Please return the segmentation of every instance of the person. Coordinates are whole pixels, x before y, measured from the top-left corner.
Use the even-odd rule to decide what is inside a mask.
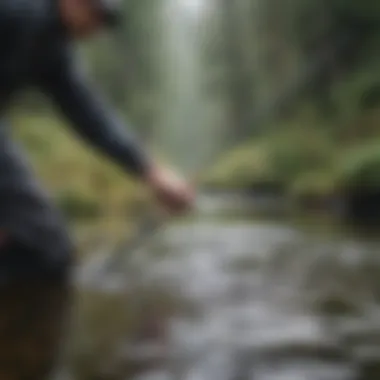
[[[20,146],[11,138],[9,127],[5,120],[6,110],[16,95],[25,88],[32,87],[44,93],[57,108],[57,113],[67,120],[77,134],[116,164],[152,189],[158,200],[167,210],[174,213],[186,211],[192,204],[195,195],[188,183],[177,174],[155,161],[138,140],[96,91],[83,71],[75,56],[75,41],[93,35],[104,28],[115,26],[118,20],[120,1],[116,0],[0,0],[0,108],[3,117],[0,126],[0,302],[2,310],[0,321],[0,380],[44,380],[54,368],[71,303],[71,275],[74,259],[75,246],[66,228],[64,220],[59,211],[36,178]]]

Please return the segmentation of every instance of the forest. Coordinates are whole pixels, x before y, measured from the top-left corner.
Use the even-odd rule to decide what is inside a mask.
[[[78,52],[88,67],[89,75],[112,105],[158,155],[191,176],[195,174],[207,189],[220,191],[274,191],[284,193],[300,204],[320,205],[336,197],[366,197],[375,202],[380,191],[380,69],[380,2],[372,0],[196,0],[135,0],[125,2],[123,27],[114,34],[104,34],[78,46]],[[35,93],[26,93],[11,110],[16,133],[31,156],[36,170],[70,218],[83,218],[128,211],[140,196],[139,184],[125,178],[117,167],[78,141],[44,98]]]

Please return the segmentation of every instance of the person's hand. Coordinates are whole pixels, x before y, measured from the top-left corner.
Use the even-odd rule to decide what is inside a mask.
[[[145,179],[149,187],[153,192],[160,205],[164,207],[165,210],[171,214],[181,214],[189,210],[193,207],[195,200],[195,191],[184,179],[172,170],[167,167],[159,165],[153,165],[148,172]]]

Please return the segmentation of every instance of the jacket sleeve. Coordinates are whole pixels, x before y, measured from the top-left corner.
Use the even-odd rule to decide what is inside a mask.
[[[49,67],[45,67],[39,78],[39,86],[58,107],[75,131],[94,147],[98,149],[131,174],[140,177],[146,172],[148,164],[148,157],[141,143],[119,116],[104,101],[82,71],[71,58],[71,56],[63,54],[53,60]]]

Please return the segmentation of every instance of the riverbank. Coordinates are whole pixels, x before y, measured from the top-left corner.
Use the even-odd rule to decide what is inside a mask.
[[[80,257],[101,249],[108,249],[118,241],[133,233],[136,220],[146,206],[147,195],[145,189],[114,164],[94,150],[80,139],[76,137],[70,128],[57,117],[46,112],[42,113],[20,113],[14,112],[12,116],[12,128],[10,132],[14,134],[15,138],[25,150],[31,161],[31,166],[39,180],[47,190],[66,218],[68,227],[78,243]]]
[[[281,131],[281,125],[279,131],[263,138],[254,139],[230,151],[212,168],[200,178],[206,193],[242,194],[246,197],[269,197],[282,198],[296,212],[326,212],[344,218],[373,221],[380,220],[380,136],[374,136],[370,139],[350,141],[336,141],[328,134],[315,128],[291,128],[287,131]]]
[[[206,189],[205,192],[201,194],[199,202],[202,212],[211,214],[218,209],[218,213],[229,215],[234,214],[253,214],[259,217],[270,218],[275,218],[280,220],[292,218],[302,218],[306,217],[312,223],[320,221],[326,221],[337,224],[349,226],[359,229],[363,227],[375,229],[379,230],[380,224],[380,212],[378,203],[380,196],[379,192],[363,194],[348,193],[338,196],[334,194],[321,197],[310,195],[306,195],[302,197],[295,197],[285,192],[279,192],[273,195],[273,192],[257,191],[250,189],[241,190],[221,188],[217,189]]]
[[[14,114],[12,120],[14,127],[12,131],[17,139],[25,149],[31,160],[32,167],[38,177],[48,189],[62,210],[68,218],[78,219],[95,218],[102,215],[128,213],[132,211],[131,206],[136,204],[143,195],[143,189],[124,172],[76,136],[66,124],[46,113],[47,114]]]
[[[287,130],[280,124],[277,130],[264,137],[249,141],[227,153],[210,171],[202,173],[201,186],[205,194],[216,195],[213,202],[225,202],[224,209],[229,199],[233,199],[233,209],[240,203],[235,200],[241,198],[241,208],[246,207],[246,199],[250,199],[257,213],[279,217],[283,214],[298,213],[327,214],[340,219],[359,219],[375,221],[380,215],[380,137],[375,135],[371,139],[338,141],[317,126],[299,127],[290,126]],[[14,132],[31,157],[33,167],[67,218],[75,233],[80,235],[84,241],[93,239],[84,238],[87,234],[85,225],[91,225],[89,229],[99,236],[126,235],[146,204],[145,190],[106,159],[74,137],[65,124],[49,114],[13,114]]]

